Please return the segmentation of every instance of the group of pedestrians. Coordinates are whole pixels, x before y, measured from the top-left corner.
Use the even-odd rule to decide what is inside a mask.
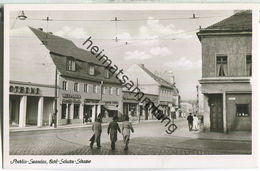
[[[110,122],[108,126],[107,131],[108,135],[110,135],[111,147],[112,150],[115,150],[115,144],[117,140],[117,134],[118,132],[121,133],[121,130],[117,121],[118,121],[118,117],[114,116],[116,117],[113,117],[113,121]],[[92,149],[95,142],[96,142],[98,148],[100,148],[101,147],[100,142],[102,130],[102,124],[101,126],[102,119],[99,117],[93,124],[92,129],[94,133],[92,137],[90,139],[91,143],[90,144],[91,149]],[[128,150],[128,146],[130,138],[130,132],[135,132],[130,121],[129,123],[129,117],[127,116],[125,116],[125,118],[122,124],[122,130],[123,140],[125,145],[124,150]]]
[[[187,118],[188,122],[188,125],[189,131],[196,130],[194,131],[198,131],[200,126],[199,127],[199,123],[200,125],[198,117],[197,118],[196,113],[193,117],[192,114],[191,112]]]

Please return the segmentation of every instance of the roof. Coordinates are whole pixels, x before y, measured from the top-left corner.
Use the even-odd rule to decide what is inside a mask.
[[[76,64],[77,71],[68,71],[66,67],[66,58],[52,53],[51,56],[58,70],[62,76],[66,76],[66,77],[82,79],[93,81],[103,81],[106,83],[112,83],[121,84],[119,80],[114,76],[107,78],[105,76],[105,72],[109,71],[104,67],[100,66],[96,66],[94,75],[89,75],[88,71],[86,68],[86,63],[84,67],[83,65],[85,64],[75,62],[77,63]]]
[[[92,54],[88,51],[77,47],[72,41],[55,35],[41,31],[40,29],[36,29],[31,27],[29,27],[32,31],[40,40],[50,52],[56,53],[61,55],[74,57],[75,59],[98,65],[101,65],[101,62]]]
[[[246,11],[241,11],[236,13],[229,17],[210,26],[206,28],[200,30],[197,34],[204,33],[210,33],[229,32],[252,32],[252,11],[250,10],[244,10]]]
[[[98,59],[88,51],[79,48],[70,40],[57,36],[50,34],[34,28],[30,27],[30,28],[43,43],[48,50],[50,51],[50,55],[53,61],[61,75],[62,76],[66,76],[66,77],[82,79],[93,81],[103,81],[106,83],[113,83],[120,84],[120,82],[114,75],[109,78],[105,78],[105,74],[108,70],[104,67]],[[75,71],[68,71],[67,68],[66,61],[66,57],[72,57],[76,59],[76,66],[77,70]],[[96,66],[95,71],[95,75],[89,75],[87,68],[89,64],[93,64]]]
[[[138,66],[144,71],[159,84],[162,86],[170,88],[173,88],[176,92],[174,93],[178,94],[177,90],[174,85],[170,83],[162,78],[156,75],[146,68],[145,69],[144,65],[140,64]]]

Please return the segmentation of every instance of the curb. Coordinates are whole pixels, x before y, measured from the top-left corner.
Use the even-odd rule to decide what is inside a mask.
[[[61,126],[56,128],[52,127],[43,127],[37,128],[39,127],[29,128],[23,128],[13,129],[15,128],[11,129],[9,127],[9,131],[10,133],[23,132],[40,131],[44,131],[57,130],[70,129],[87,128],[92,127],[92,124],[87,124],[89,125],[82,125],[66,126]],[[157,121],[158,120],[146,120],[144,121],[139,122],[141,123],[149,123]],[[140,124],[137,122],[132,122],[133,125]],[[102,123],[102,125],[106,126],[110,123]]]

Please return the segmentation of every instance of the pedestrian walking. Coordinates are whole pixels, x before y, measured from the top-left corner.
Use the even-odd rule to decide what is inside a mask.
[[[176,112],[174,111],[172,112],[171,113],[171,121],[173,125],[174,123],[174,119],[176,119]]]
[[[124,121],[123,122],[122,127],[122,131],[123,139],[125,146],[124,150],[128,150],[128,146],[130,139],[130,130],[133,134],[134,132],[134,130],[130,121],[129,122],[129,118],[130,117],[126,116]]]
[[[193,118],[193,126],[195,131],[198,131],[199,125],[199,120],[197,116],[196,117],[196,113]]]
[[[57,127],[56,124],[56,116],[57,110],[56,110],[52,113],[51,114],[51,121],[50,126],[51,128],[53,124],[55,129]]]
[[[117,140],[117,131],[121,133],[121,131],[117,122],[118,119],[115,115],[113,118],[113,121],[110,122],[107,130],[107,133],[110,134],[111,148],[113,150],[115,150],[115,144]]]
[[[189,131],[192,131],[193,125],[193,117],[191,112],[187,118],[188,122]]]
[[[95,142],[96,142],[98,148],[100,148],[101,147],[100,142],[102,130],[101,120],[100,118],[96,118],[98,119],[93,123],[92,128],[92,129],[94,133],[90,140],[91,141],[90,145],[91,149],[92,149]]]

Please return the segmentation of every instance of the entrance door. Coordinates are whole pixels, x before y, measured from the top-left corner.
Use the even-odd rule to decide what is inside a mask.
[[[71,124],[71,104],[68,104],[68,115],[67,124]]]
[[[211,95],[209,96],[210,114],[210,121],[211,125],[210,127],[211,131],[216,132],[223,132],[223,106],[222,95]]]

